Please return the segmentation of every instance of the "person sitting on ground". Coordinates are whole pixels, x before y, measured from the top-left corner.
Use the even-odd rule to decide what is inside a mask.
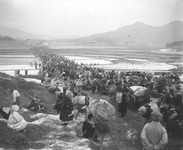
[[[95,124],[93,120],[93,116],[91,113],[89,114],[88,115],[87,121],[86,119],[83,123],[83,129],[82,127],[83,131],[83,137],[90,139],[93,139],[94,141],[98,141],[98,136],[95,132]]]
[[[23,117],[19,114],[18,109],[19,111],[19,106],[17,105],[12,105],[12,107],[10,109],[10,114],[7,125],[8,127],[16,131],[21,131],[25,129],[28,123],[25,121]]]
[[[161,113],[157,111],[153,111],[151,114],[152,121],[151,123],[147,123],[143,128],[141,134],[141,138],[144,149],[145,150],[160,150],[164,148],[168,142],[168,138],[166,129],[160,124],[161,118],[162,120],[162,115]]]
[[[45,109],[45,107],[41,104],[41,100],[35,99],[37,98],[32,98],[31,102],[30,102],[26,108],[30,109],[31,110],[36,112],[39,111],[44,111]]]

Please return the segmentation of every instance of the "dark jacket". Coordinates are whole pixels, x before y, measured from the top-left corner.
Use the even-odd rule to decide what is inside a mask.
[[[95,130],[95,127],[92,127],[92,123],[91,125],[88,121],[84,121],[83,124],[83,129],[82,127],[83,131],[83,137],[88,138],[92,138],[94,134]]]
[[[57,105],[57,111],[61,112],[60,113],[60,120],[64,122],[65,121],[69,121],[73,119],[73,113],[72,115],[73,108],[73,104],[70,98],[66,96],[63,96],[63,98],[60,104],[59,105],[58,107]]]

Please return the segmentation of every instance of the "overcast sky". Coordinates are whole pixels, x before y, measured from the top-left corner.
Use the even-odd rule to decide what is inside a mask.
[[[172,21],[178,20],[183,22],[183,0],[0,0],[0,25],[11,27],[23,30],[33,34],[43,34],[50,35],[55,37],[74,36],[82,36],[114,30],[123,26],[132,24],[138,21],[147,24],[157,26],[167,24]]]

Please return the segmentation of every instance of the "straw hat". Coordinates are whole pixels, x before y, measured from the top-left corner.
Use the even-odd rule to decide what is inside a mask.
[[[138,110],[138,114],[143,115],[146,113],[146,108],[143,106],[141,106]]]

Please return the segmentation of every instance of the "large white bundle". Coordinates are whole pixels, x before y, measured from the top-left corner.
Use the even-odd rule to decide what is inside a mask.
[[[80,95],[82,96],[76,96],[73,98],[72,99],[73,106],[74,105],[78,104],[85,105],[85,100],[86,96]]]
[[[57,84],[58,83],[59,83],[57,79],[55,78],[51,80],[50,83],[50,88],[56,88]]]
[[[133,94],[138,97],[140,96],[144,96],[144,93],[147,88],[146,87],[138,86],[131,86],[130,89],[132,89],[134,93]]]
[[[89,97],[89,101],[88,112],[92,113],[93,114],[95,107],[97,104],[98,102],[99,104],[99,100],[91,98],[92,97]]]
[[[66,95],[70,98],[73,98],[74,95],[73,92],[67,89],[65,95]]]
[[[106,120],[108,120],[115,117],[115,110],[114,106],[105,100],[100,99],[99,103],[96,104],[93,111],[93,115],[95,116],[99,115],[100,116]]]

